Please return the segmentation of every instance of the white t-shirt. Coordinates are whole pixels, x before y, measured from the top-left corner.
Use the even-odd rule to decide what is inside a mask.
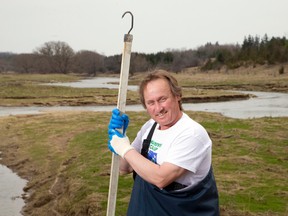
[[[150,145],[148,154],[148,158],[152,161],[160,165],[164,162],[168,162],[183,168],[189,171],[184,175],[177,179],[176,182],[190,186],[194,186],[203,179],[208,173],[211,165],[212,143],[206,130],[201,125],[190,118],[187,114],[185,112],[176,124],[165,130],[159,130],[159,125],[156,126]],[[145,123],[137,134],[137,136],[131,145],[139,152],[141,151],[143,140],[146,139],[151,128],[155,121],[151,119]]]

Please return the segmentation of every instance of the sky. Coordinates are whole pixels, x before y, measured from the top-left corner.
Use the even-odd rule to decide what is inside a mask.
[[[20,0],[0,0],[0,52],[29,53],[51,41],[60,41],[65,42],[76,52],[82,50],[89,50],[108,56],[122,53],[124,45],[124,35],[128,33],[131,25],[131,17],[128,13],[122,18],[123,14],[127,11],[131,11],[134,17],[134,26],[130,34],[133,34],[132,52],[149,53],[171,50],[184,50],[195,49],[209,42],[222,44],[242,44],[245,37],[249,35],[263,37],[266,33],[270,37],[288,37],[288,0],[141,0]]]

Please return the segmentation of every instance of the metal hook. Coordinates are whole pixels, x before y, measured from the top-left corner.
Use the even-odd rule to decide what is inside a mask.
[[[133,15],[130,11],[126,11],[122,16],[122,19],[128,12],[130,14],[132,18],[131,23],[131,27],[129,31],[128,32],[129,35],[130,33],[133,28],[134,19]]]

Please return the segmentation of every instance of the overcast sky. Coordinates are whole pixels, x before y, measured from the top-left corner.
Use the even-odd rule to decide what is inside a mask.
[[[266,32],[269,37],[288,37],[288,0],[282,0],[13,0],[12,0],[0,0],[0,52],[29,53],[49,41],[62,41],[68,43],[74,51],[85,50],[95,51],[101,54],[108,55],[121,54],[123,49],[123,38],[130,28],[131,17],[128,13],[122,20],[122,14],[126,11],[131,11],[134,16],[134,27],[131,33],[133,35],[132,52],[154,53],[171,49],[194,49],[209,42],[213,43],[217,42],[221,44],[242,44],[244,37],[250,35],[263,37]]]

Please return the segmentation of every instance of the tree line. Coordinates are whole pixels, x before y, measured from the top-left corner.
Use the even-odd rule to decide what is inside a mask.
[[[179,72],[186,68],[199,66],[202,70],[219,69],[224,66],[228,68],[236,68],[241,66],[261,64],[276,64],[288,62],[288,40],[284,37],[275,37],[269,38],[266,33],[262,38],[250,35],[244,38],[242,45],[236,44],[229,44],[221,45],[216,42],[216,44],[208,43],[195,49],[183,50],[168,50],[161,52],[146,54],[144,53],[132,52],[130,63],[130,73],[152,70],[156,68],[170,71]],[[121,55],[105,56],[94,51],[84,50],[76,52],[66,43],[61,41],[51,41],[45,43],[39,47],[32,53],[25,53],[17,54],[4,52],[0,53],[0,73],[10,71],[21,73],[72,73],[85,74],[94,76],[98,73],[119,73],[121,66]]]

